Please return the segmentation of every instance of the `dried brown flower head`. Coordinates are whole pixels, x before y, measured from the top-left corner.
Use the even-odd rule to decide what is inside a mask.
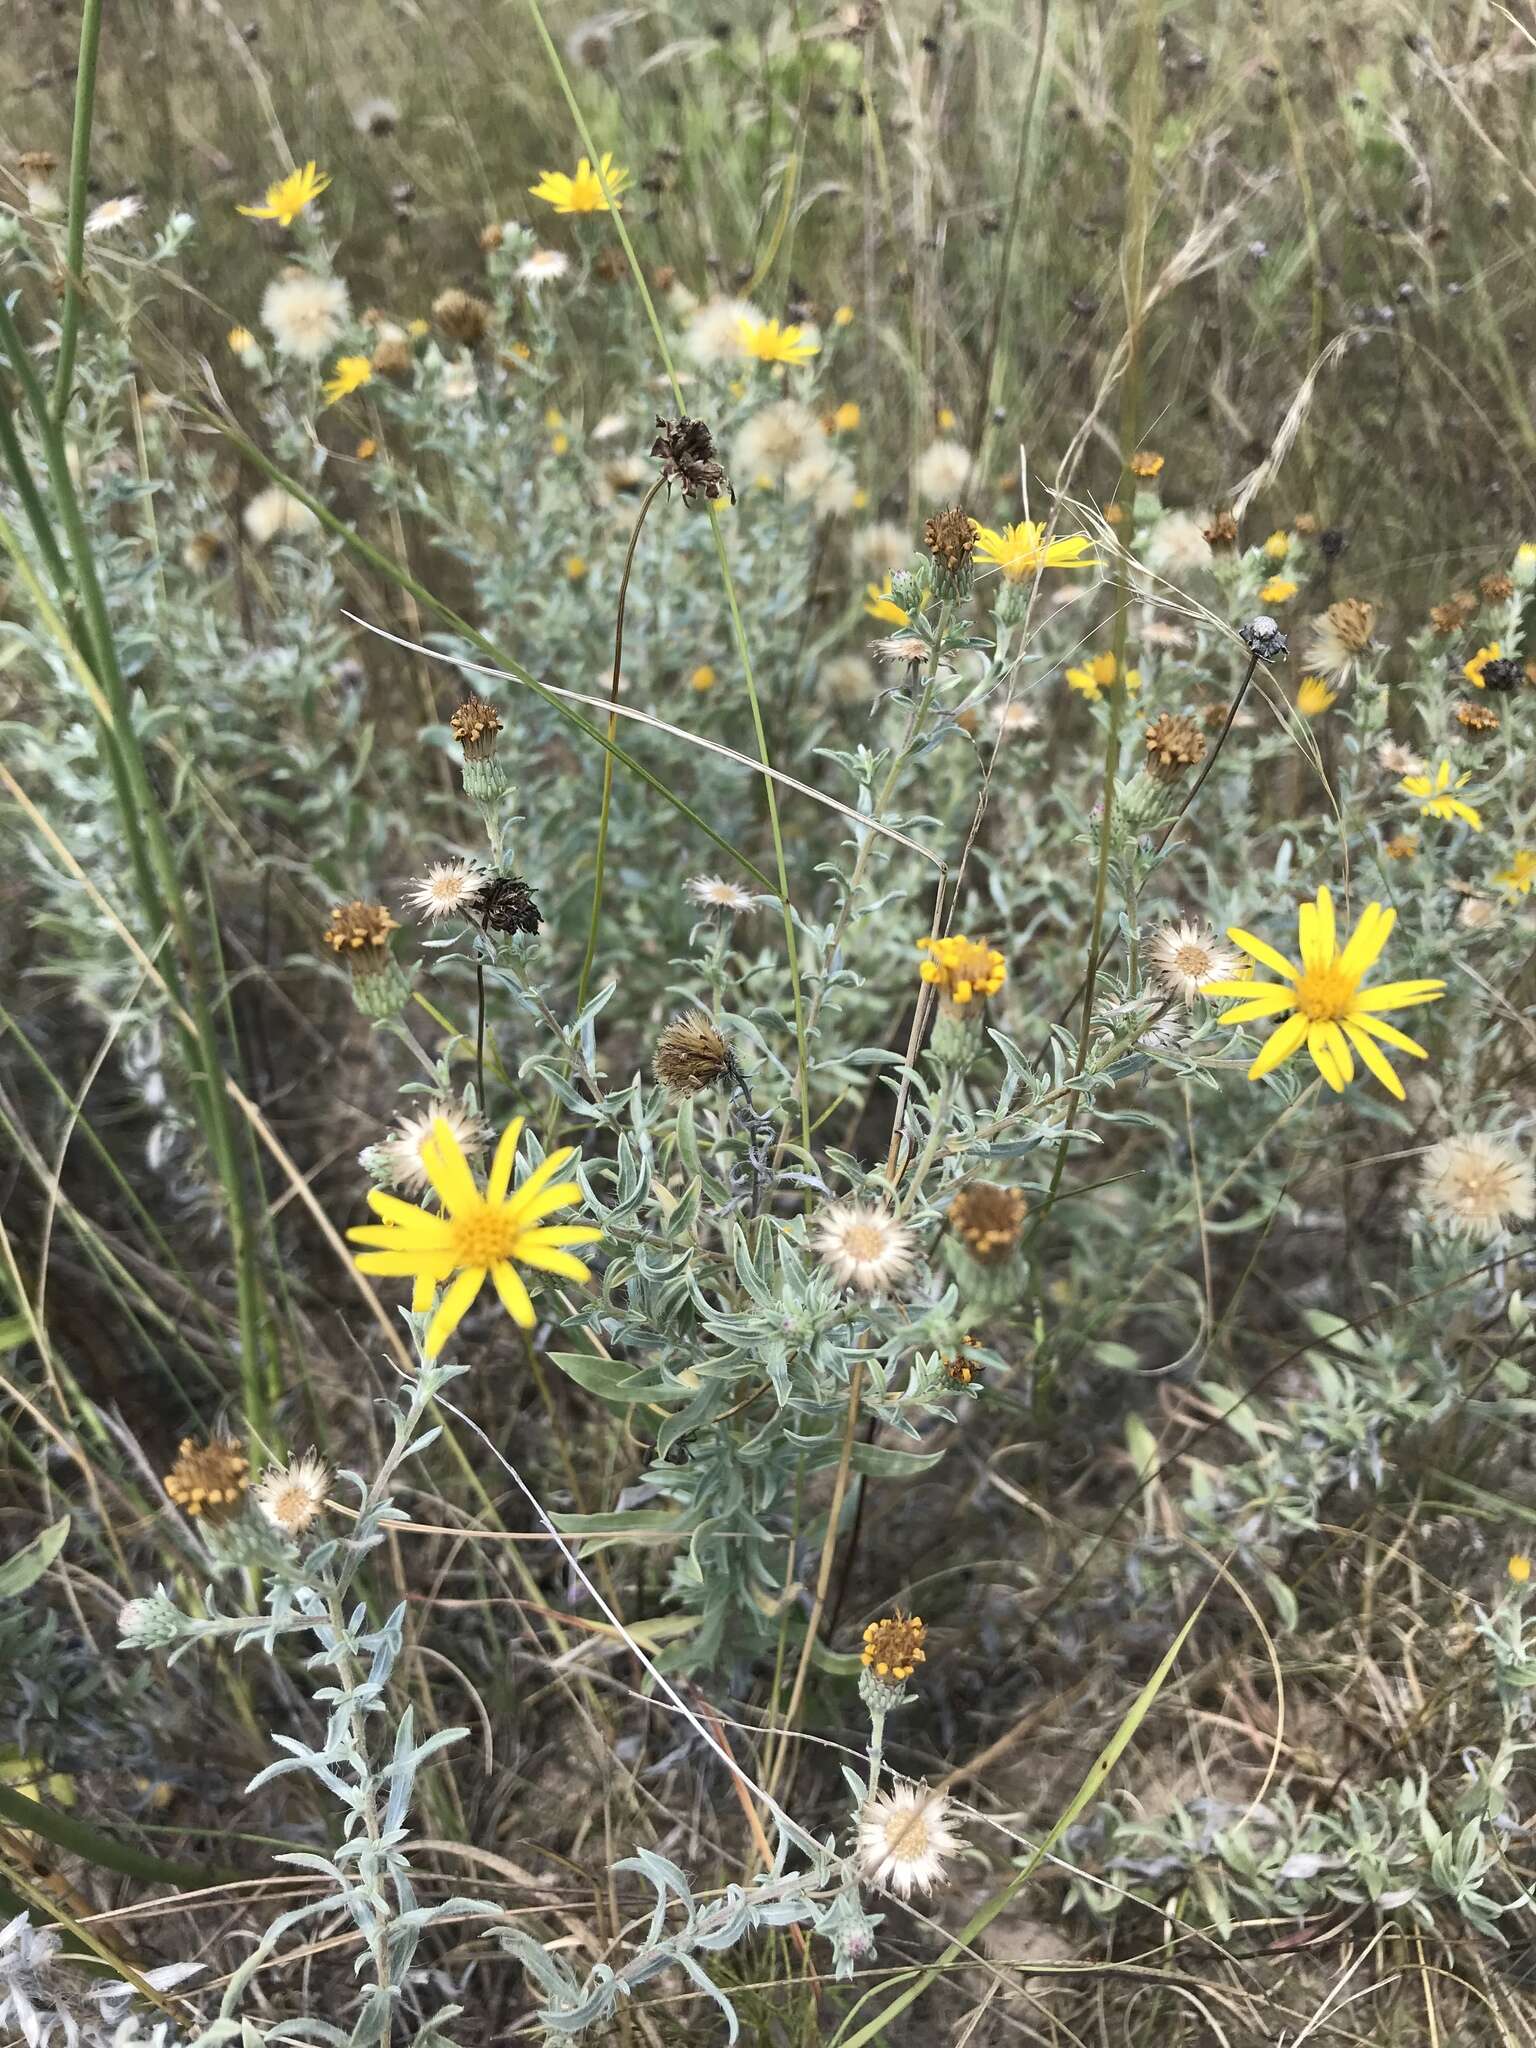
[[[628,275],[628,260],[622,246],[617,243],[609,243],[599,250],[592,267],[594,276],[602,283],[613,286],[623,282]]]
[[[1204,758],[1207,746],[1205,737],[1195,720],[1184,714],[1162,713],[1144,730],[1148,770],[1161,781],[1173,781]]]
[[[1418,852],[1418,841],[1415,835],[1403,833],[1396,835],[1387,841],[1383,851],[1390,860],[1405,860],[1413,857]]]
[[[975,548],[976,534],[969,518],[959,505],[953,504],[926,520],[923,531],[923,544],[938,565],[952,576],[960,574],[969,564]]]
[[[377,374],[395,376],[409,375],[413,362],[413,353],[408,339],[398,335],[386,335],[376,343],[371,358],[372,368]]]
[[[55,153],[45,149],[23,150],[17,157],[18,166],[23,172],[38,176],[47,176],[58,168],[59,160]]]
[[[860,1662],[880,1679],[902,1682],[912,1677],[917,1665],[926,1662],[924,1644],[926,1633],[925,1624],[919,1616],[906,1616],[898,1612],[871,1624],[864,1629]]]
[[[386,908],[359,899],[335,906],[323,935],[324,943],[339,955],[346,955],[351,965],[369,964],[389,947],[389,934],[400,928]]]
[[[1161,453],[1148,449],[1140,449],[1132,455],[1128,466],[1132,475],[1140,479],[1152,479],[1157,477],[1164,467],[1165,459]]]
[[[222,535],[209,529],[193,533],[183,544],[181,554],[184,565],[192,572],[200,575],[211,573],[222,565],[228,553],[227,543]]]
[[[1481,578],[1478,587],[1482,600],[1489,605],[1505,603],[1513,594],[1514,586],[1509,574],[1502,572],[1490,572]]]
[[[1105,508],[1104,515],[1106,522],[1112,526],[1118,526],[1124,523],[1126,515],[1124,507],[1117,501],[1113,501]]]
[[[1203,530],[1203,537],[1214,552],[1226,552],[1235,548],[1238,537],[1238,526],[1231,509],[1222,509],[1214,513],[1209,524]]]
[[[965,1334],[960,1338],[960,1350],[944,1357],[942,1363],[946,1377],[955,1385],[968,1386],[974,1381],[978,1369],[968,1353],[979,1342],[973,1335]]]
[[[442,292],[433,302],[432,313],[437,325],[449,340],[473,347],[483,339],[494,311],[487,302],[464,290],[454,287]]]
[[[975,1181],[959,1191],[949,1206],[949,1224],[973,1257],[983,1264],[997,1263],[1010,1255],[1020,1240],[1028,1206],[1022,1189]]]
[[[237,1443],[230,1439],[218,1438],[203,1444],[190,1437],[180,1441],[176,1462],[163,1481],[167,1495],[190,1516],[204,1515],[211,1521],[224,1521],[238,1507],[249,1485],[249,1460]]]
[[[733,1073],[734,1059],[727,1042],[709,1017],[700,1010],[677,1017],[662,1030],[656,1045],[653,1063],[654,1076],[672,1098],[690,1097]]]
[[[657,433],[650,451],[652,458],[660,462],[664,481],[679,483],[684,501],[690,503],[699,496],[711,502],[728,495],[734,504],[736,495],[717,453],[710,428],[704,421],[684,416],[672,420],[658,414],[656,418]]]
[[[1465,731],[1475,736],[1486,736],[1498,730],[1500,721],[1497,713],[1487,704],[1463,700],[1456,705],[1455,715],[1457,722]]]
[[[504,226],[498,222],[491,222],[481,229],[478,244],[483,252],[490,253],[502,247],[505,237]]]
[[[488,700],[473,694],[453,711],[449,722],[451,735],[460,744],[465,760],[476,761],[489,759],[495,752],[497,735],[502,728],[496,707]]]
[[[1292,529],[1299,537],[1310,537],[1316,535],[1319,529],[1319,523],[1315,515],[1308,512],[1301,512],[1292,520]]]
[[[1210,702],[1199,707],[1199,714],[1202,724],[1209,730],[1217,730],[1224,724],[1230,707],[1224,702]]]
[[[1459,605],[1454,600],[1434,604],[1430,609],[1429,620],[1432,631],[1441,638],[1450,638],[1459,633],[1465,622],[1465,617]]]

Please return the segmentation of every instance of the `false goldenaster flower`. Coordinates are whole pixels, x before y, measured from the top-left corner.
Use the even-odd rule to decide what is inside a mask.
[[[236,210],[246,217],[274,220],[286,229],[329,185],[331,180],[328,174],[318,172],[315,161],[311,160],[282,179],[268,186],[263,204],[253,206],[239,205]]]
[[[971,520],[976,535],[976,557],[999,568],[1006,581],[1017,584],[1033,577],[1041,568],[1086,569],[1099,567],[1099,558],[1091,553],[1093,543],[1089,536],[1080,534],[1047,538],[1045,523],[1025,521],[994,530]]]
[[[546,171],[529,191],[563,214],[606,212],[621,210],[620,195],[632,180],[628,170],[614,166],[612,153],[601,154],[596,171],[587,157],[580,158],[575,175]]]
[[[520,281],[534,287],[563,278],[569,271],[569,259],[563,252],[536,247],[517,267],[516,274]]]
[[[381,1223],[349,1229],[350,1240],[368,1247],[356,1260],[363,1273],[413,1279],[413,1311],[425,1312],[439,1287],[443,1289],[422,1344],[426,1357],[435,1359],[490,1279],[508,1314],[524,1330],[535,1327],[535,1311],[519,1265],[584,1284],[591,1271],[568,1247],[600,1240],[602,1231],[589,1225],[546,1226],[542,1219],[583,1198],[576,1181],[556,1182],[556,1175],[575,1154],[575,1147],[559,1147],[514,1190],[511,1178],[524,1119],[517,1116],[502,1133],[483,1193],[447,1123],[438,1118],[421,1160],[445,1213],[436,1215],[374,1188],[367,1199]]]
[[[1482,824],[1478,810],[1455,794],[1472,780],[1468,772],[1453,778],[1452,763],[1443,758],[1432,777],[1427,773],[1405,776],[1399,784],[1404,792],[1417,799],[1420,814],[1444,821],[1461,820],[1474,832],[1481,832]]]
[[[1491,1240],[1513,1222],[1529,1222],[1536,1213],[1536,1177],[1530,1161],[1506,1138],[1476,1133],[1450,1136],[1432,1145],[1423,1156],[1419,1199],[1429,1220],[1444,1232]]]
[[[327,406],[338,403],[370,381],[373,375],[373,366],[370,357],[363,355],[342,355],[337,361],[334,373],[322,383],[322,397]]]
[[[1337,701],[1337,693],[1321,677],[1310,676],[1302,678],[1298,685],[1296,697],[1296,709],[1303,717],[1314,718],[1328,711]]]
[[[926,937],[916,943],[918,952],[928,954],[919,967],[920,979],[937,987],[945,1001],[962,1007],[978,997],[984,998],[998,992],[1006,981],[1007,967],[1003,953],[962,935],[951,935],[940,938]]]
[[[1512,894],[1524,896],[1530,894],[1536,881],[1536,849],[1516,849],[1509,867],[1496,873],[1492,879],[1499,886]]]
[[[1205,924],[1186,919],[1159,927],[1149,942],[1146,955],[1158,990],[1191,1006],[1207,982],[1236,980],[1244,966],[1239,956],[1221,943]]]
[[[1436,1001],[1445,993],[1443,979],[1415,979],[1366,988],[1363,980],[1383,950],[1396,921],[1396,910],[1368,903],[1348,943],[1339,948],[1331,893],[1323,886],[1314,901],[1300,905],[1298,921],[1300,968],[1264,941],[1234,926],[1227,937],[1259,963],[1283,979],[1275,984],[1226,979],[1205,983],[1201,993],[1236,1005],[1223,1014],[1229,1023],[1284,1016],[1248,1070],[1248,1079],[1260,1079],[1305,1046],[1326,1083],[1338,1093],[1354,1077],[1356,1052],[1367,1069],[1400,1101],[1406,1091],[1380,1049],[1379,1041],[1417,1058],[1428,1058],[1425,1048],[1382,1019],[1378,1012]]]
[[[820,351],[820,344],[799,325],[781,325],[777,318],[759,322],[744,317],[739,324],[738,339],[742,354],[765,363],[801,365]]]
[[[951,1804],[946,1795],[923,1784],[898,1781],[890,1792],[877,1792],[866,1801],[859,1818],[857,1840],[859,1861],[864,1879],[904,1900],[915,1890],[926,1893],[945,1880],[944,1858],[959,1853],[967,1846],[949,1824]]]
[[[1114,653],[1104,652],[1090,658],[1085,664],[1067,668],[1066,675],[1068,686],[1092,703],[1100,701],[1103,691],[1115,684],[1119,673]],[[1130,669],[1125,672],[1124,682],[1128,691],[1133,693],[1142,686],[1139,670]]]
[[[911,1232],[882,1206],[838,1202],[823,1209],[818,1216],[814,1245],[821,1259],[841,1284],[869,1293],[886,1291],[905,1276],[914,1262],[914,1245]]]
[[[450,917],[464,917],[474,908],[492,877],[489,870],[473,859],[461,857],[449,861],[434,863],[426,875],[405,898],[405,906],[418,912],[424,920],[431,922]]]

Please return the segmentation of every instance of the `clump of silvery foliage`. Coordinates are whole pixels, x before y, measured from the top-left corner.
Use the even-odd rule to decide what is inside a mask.
[[[61,1937],[51,1929],[34,1927],[25,1910],[0,1929],[0,2027],[17,2032],[29,2048],[171,2048],[177,2037],[167,2021],[147,2022],[139,2011],[128,2011],[135,1987],[116,1979],[99,1980],[88,1976],[77,1966],[60,1959]],[[196,1976],[202,1965],[183,1961],[142,1972],[143,1981],[158,1992]]]

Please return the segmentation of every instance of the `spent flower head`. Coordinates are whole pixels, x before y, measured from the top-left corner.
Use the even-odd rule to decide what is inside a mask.
[[[906,1277],[915,1260],[915,1242],[911,1231],[882,1206],[852,1202],[827,1204],[817,1215],[813,1243],[820,1258],[841,1285],[866,1293],[889,1293]]]
[[[946,1880],[944,1859],[962,1852],[966,1845],[951,1826],[951,1804],[946,1795],[923,1784],[898,1781],[889,1792],[881,1791],[868,1798],[860,1813],[857,1835],[857,1852],[861,1871],[866,1881],[905,1900],[915,1891],[925,1894]]]

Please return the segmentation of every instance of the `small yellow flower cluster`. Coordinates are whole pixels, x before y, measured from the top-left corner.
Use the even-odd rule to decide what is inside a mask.
[[[899,1612],[869,1625],[864,1630],[861,1663],[881,1679],[904,1681],[912,1676],[917,1665],[927,1660],[922,1645],[927,1631],[921,1617],[903,1615]]]
[[[1104,690],[1115,684],[1119,673],[1114,653],[1106,652],[1093,656],[1085,665],[1069,667],[1066,672],[1067,684],[1091,703],[1098,703]],[[1128,669],[1124,676],[1125,688],[1133,693],[1141,687],[1141,675],[1138,669]]]
[[[1007,972],[1004,955],[960,934],[937,939],[928,936],[918,942],[918,951],[931,955],[922,961],[919,972],[922,980],[938,987],[942,995],[957,1005],[965,1005],[975,997],[986,997],[996,993],[1004,984]]]

